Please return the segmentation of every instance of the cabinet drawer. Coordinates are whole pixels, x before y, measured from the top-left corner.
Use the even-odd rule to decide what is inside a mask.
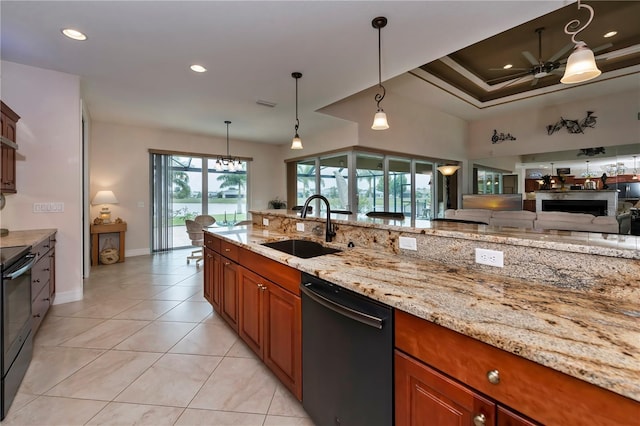
[[[248,265],[252,271],[277,284],[281,287],[296,295],[300,294],[299,288],[301,280],[301,275],[300,271],[248,250],[242,249],[240,252],[240,263],[243,265]]]
[[[40,291],[33,300],[32,305],[32,335],[36,332],[45,316],[50,306],[51,301],[50,300],[49,290],[48,286]]]
[[[219,238],[208,232],[204,232],[204,241],[205,247],[217,252],[220,252],[220,246],[221,242],[220,238]]]
[[[31,272],[31,290],[32,300],[35,300],[35,298],[45,286],[48,286],[50,281],[51,275],[51,259],[47,253],[45,256],[40,258],[34,265]]]
[[[590,424],[607,425],[633,425],[637,420],[640,404],[622,396],[515,355],[412,315],[396,310],[395,323],[395,344],[397,348],[475,389],[539,422],[558,425],[581,424],[588,418]],[[488,373],[496,369],[499,374],[499,383],[493,385],[488,378]]]
[[[220,240],[220,253],[224,256],[229,259],[237,262],[239,257],[239,247],[231,243]]]
[[[32,248],[32,253],[34,253],[39,257],[41,257],[45,255],[49,250],[53,248],[55,244],[55,240],[52,240],[49,236],[42,241],[36,245]]]

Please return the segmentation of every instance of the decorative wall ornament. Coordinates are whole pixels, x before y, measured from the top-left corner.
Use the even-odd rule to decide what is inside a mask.
[[[576,155],[579,156],[585,155],[589,157],[590,157],[601,154],[605,154],[606,152],[604,147],[595,147],[597,148],[592,148],[580,149],[580,152]]]
[[[567,120],[562,117],[557,123],[553,124],[547,126],[547,132],[549,136],[556,132],[565,127],[569,133],[577,134],[578,133],[584,133],[584,129],[589,128],[595,128],[596,121],[597,117],[592,115],[594,111],[587,111],[586,117],[581,120]]]
[[[512,141],[516,141],[516,137],[515,137],[509,133],[505,134],[506,133],[498,133],[496,129],[494,129],[494,132],[491,138],[492,144],[495,144],[500,143],[506,140]]]

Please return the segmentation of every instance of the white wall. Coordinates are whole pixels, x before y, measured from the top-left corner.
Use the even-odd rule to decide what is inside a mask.
[[[640,90],[623,92],[586,100],[550,106],[543,109],[528,110],[470,123],[470,131],[468,147],[468,155],[470,159],[476,159],[540,153],[594,147],[632,144],[640,142],[640,121],[637,116],[640,109]],[[548,136],[546,127],[559,121],[561,117],[582,120],[586,115],[586,111],[593,111],[598,120],[595,128],[587,128],[583,134],[569,134],[565,128]],[[497,144],[490,143],[494,128],[499,132],[510,133],[516,137],[516,141],[507,141]]]
[[[57,228],[56,259],[56,304],[82,299],[82,182],[80,81],[78,76],[2,61],[1,66],[1,86],[2,100],[21,117],[17,127],[18,158],[17,165],[17,194],[7,194],[7,204],[2,213],[2,226],[14,230]],[[34,202],[64,202],[64,213],[33,213]]]
[[[150,226],[149,149],[186,152],[201,154],[226,155],[226,138],[222,139],[158,129],[100,122],[93,120],[91,130],[91,145],[90,160],[91,174],[90,193],[91,199],[99,190],[108,189],[113,190],[120,204],[110,206],[112,218],[121,217],[127,224],[125,257],[150,253]],[[237,156],[254,158],[249,165],[248,198],[249,208],[265,209],[269,200],[284,193],[285,165],[281,155],[281,146],[255,143],[235,140],[230,136],[230,154]],[[91,206],[91,218],[98,216],[100,206]]]

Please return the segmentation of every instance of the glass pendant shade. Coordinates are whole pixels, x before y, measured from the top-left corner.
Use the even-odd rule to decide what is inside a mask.
[[[564,75],[560,81],[565,84],[568,84],[584,82],[599,76],[602,72],[596,66],[594,54],[582,41],[581,43],[577,44],[573,52],[568,59]]]
[[[447,176],[452,176],[459,168],[460,170],[460,166],[454,165],[443,165],[445,166],[441,166],[437,167],[437,169],[442,175]]]
[[[297,150],[303,149],[302,141],[301,140],[298,134],[296,133],[292,141],[292,143],[290,149]]]
[[[371,128],[374,130],[385,130],[389,128],[389,123],[388,125],[386,113],[382,110],[378,110],[374,117],[373,123]]]

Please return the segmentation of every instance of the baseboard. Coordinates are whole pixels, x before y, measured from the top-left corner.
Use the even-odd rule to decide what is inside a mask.
[[[56,292],[54,298],[53,305],[55,305],[72,302],[82,300],[83,298],[83,293],[82,289],[78,289],[80,290],[76,290],[64,292]]]
[[[125,258],[130,257],[146,255],[152,254],[150,248],[143,248],[141,249],[125,250]]]

